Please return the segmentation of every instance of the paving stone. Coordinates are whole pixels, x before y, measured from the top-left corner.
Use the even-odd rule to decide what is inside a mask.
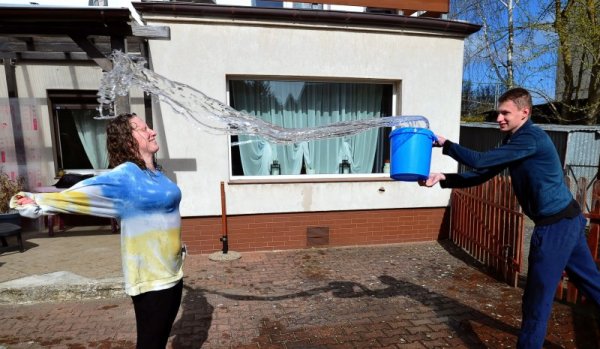
[[[448,242],[438,242],[362,247],[243,253],[239,260],[213,262],[205,255],[192,255],[186,260],[183,301],[169,343],[169,349],[202,348],[214,349],[229,348],[285,349],[296,348],[514,348],[520,323],[521,289],[509,287],[486,274],[479,266]],[[135,318],[130,298],[121,294],[104,295],[98,299],[44,299],[31,302],[0,304],[0,348],[135,348]],[[600,348],[599,317],[594,307],[555,303],[547,337],[546,348]],[[69,268],[69,262],[52,260],[61,253],[44,254],[40,252],[36,257],[46,258],[47,270],[37,262],[27,269],[26,259],[17,260],[17,255],[0,255],[0,266],[14,271],[7,274],[29,276],[62,271],[82,276],[87,282],[119,277],[116,265],[120,264],[118,252],[107,249],[87,261],[77,260],[77,267]],[[37,247],[30,246],[23,255],[42,247],[47,237],[35,237]],[[88,235],[71,236],[85,245]],[[99,260],[105,261],[110,272],[103,270]],[[112,241],[119,236],[109,234],[102,237]],[[95,237],[93,243],[101,244],[100,237]],[[53,243],[51,248],[60,249],[60,244]],[[73,294],[80,290],[74,285]],[[67,247],[76,243],[70,240]]]

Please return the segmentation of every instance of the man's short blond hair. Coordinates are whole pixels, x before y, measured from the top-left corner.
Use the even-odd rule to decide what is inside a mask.
[[[519,88],[513,88],[507,91],[500,96],[498,102],[501,103],[508,101],[512,101],[519,109],[528,108],[531,113],[532,105],[532,98],[530,93],[526,89],[518,87]]]

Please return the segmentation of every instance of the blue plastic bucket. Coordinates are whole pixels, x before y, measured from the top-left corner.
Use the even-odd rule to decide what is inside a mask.
[[[395,180],[404,181],[416,181],[428,178],[430,169],[432,149],[432,144],[436,137],[429,129],[419,128],[398,128],[391,132],[390,136],[391,144],[391,160],[390,177]]]

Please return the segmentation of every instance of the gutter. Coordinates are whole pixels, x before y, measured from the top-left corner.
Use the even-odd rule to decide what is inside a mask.
[[[276,21],[299,24],[329,24],[372,27],[376,28],[424,30],[459,35],[466,37],[480,30],[481,26],[471,23],[434,18],[417,17],[397,15],[336,11],[328,11],[304,9],[272,8],[265,8],[241,6],[230,6],[207,4],[168,2],[134,2],[134,8],[143,15],[147,14],[219,18],[237,20],[249,20]]]

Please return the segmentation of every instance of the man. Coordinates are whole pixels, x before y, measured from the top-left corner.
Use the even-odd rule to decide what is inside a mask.
[[[500,130],[507,134],[500,146],[487,152],[477,152],[454,143],[440,136],[434,146],[441,146],[444,154],[474,169],[470,172],[457,174],[431,173],[427,180],[419,181],[420,185],[430,187],[439,182],[441,188],[456,188],[474,186],[487,181],[508,167],[517,198],[525,214],[536,223],[531,240],[528,271],[522,306],[522,323],[517,348],[542,348],[555,292],[563,270],[567,271],[569,278],[585,295],[596,303],[600,305],[600,274],[588,248],[585,236],[586,220],[565,183],[561,164],[556,150],[548,135],[529,120],[532,109],[531,93],[522,88],[514,88],[500,96],[497,120]]]

